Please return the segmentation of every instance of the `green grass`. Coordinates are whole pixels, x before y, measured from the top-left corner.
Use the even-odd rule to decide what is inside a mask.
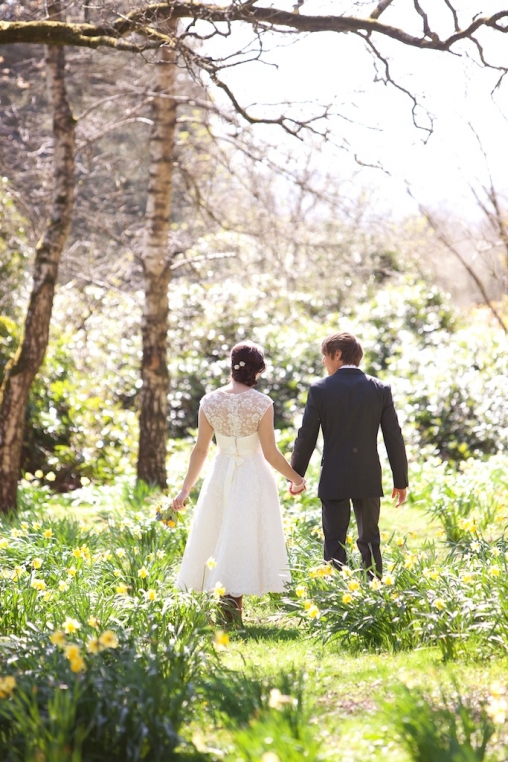
[[[185,523],[170,531],[153,521],[153,495],[125,480],[106,487],[88,487],[63,497],[27,487],[23,495],[24,510],[16,523],[0,525],[0,677],[15,673],[18,683],[14,693],[0,700],[0,749],[8,762],[35,762],[41,749],[50,761],[85,762],[191,759],[197,762],[312,762],[390,760],[394,762],[436,762],[414,751],[417,746],[440,749],[439,722],[457,719],[459,752],[456,762],[485,759],[494,762],[508,759],[506,726],[499,725],[485,756],[462,747],[470,720],[479,738],[482,721],[487,729],[491,686],[500,682],[500,701],[508,700],[508,595],[506,526],[484,517],[480,502],[468,516],[487,526],[486,535],[463,527],[460,510],[472,480],[442,469],[437,497],[431,470],[423,466],[415,481],[415,499],[397,510],[388,497],[383,500],[381,526],[387,565],[392,564],[393,581],[374,590],[362,579],[354,542],[350,545],[352,576],[312,574],[321,567],[320,508],[312,489],[296,503],[281,491],[295,582],[306,585],[308,601],[293,594],[246,598],[243,628],[229,631],[230,644],[216,653],[212,641],[219,625],[211,596],[185,596],[174,591],[173,580],[186,537]],[[51,628],[60,629],[65,617],[75,617],[82,626],[67,642],[79,644],[85,667],[77,675],[70,670],[70,657],[49,642]],[[446,515],[448,529],[460,531],[461,543],[454,548],[445,540],[441,518],[431,510],[444,485],[459,506]],[[87,651],[88,640],[107,629],[118,635],[119,646],[96,655]],[[80,727],[106,727],[105,737],[78,739],[72,717],[80,717]],[[500,505],[508,505],[505,481],[499,477],[491,484]],[[53,728],[57,706],[67,713],[66,728]],[[359,637],[357,628],[366,614],[374,621],[372,629]],[[126,716],[134,744],[122,746],[126,731],[117,732]],[[416,711],[422,721],[406,732],[403,719]],[[307,616],[305,602],[318,604],[319,617]],[[172,719],[159,701],[164,686]],[[273,691],[285,699],[281,706],[271,706]],[[58,686],[74,687],[64,702]],[[15,755],[28,738],[33,746]],[[352,631],[345,638],[342,623],[349,623]],[[45,588],[33,588],[32,580],[45,582]],[[79,743],[93,756],[80,756]],[[184,457],[173,481],[180,480]],[[144,712],[143,701],[157,709]],[[100,625],[89,624],[89,617],[97,617]],[[94,707],[102,712],[98,726]],[[471,474],[482,466],[470,464]],[[130,707],[129,696],[139,696]]]
[[[380,707],[382,703],[392,697],[401,683],[424,688],[451,687],[458,683],[464,693],[477,693],[479,685],[485,690],[498,681],[508,684],[508,658],[486,662],[443,663],[439,650],[434,648],[396,654],[361,654],[353,656],[342,653],[339,649],[310,641],[295,627],[281,619],[262,625],[248,612],[244,632],[232,634],[230,647],[223,657],[224,664],[232,670],[251,671],[265,678],[268,684],[282,670],[302,670],[306,675],[306,683],[312,705],[311,719],[323,741],[325,755],[331,759],[339,755],[341,760],[386,760],[388,753],[390,760],[406,762],[410,759]],[[217,742],[216,730],[208,728],[210,746]]]

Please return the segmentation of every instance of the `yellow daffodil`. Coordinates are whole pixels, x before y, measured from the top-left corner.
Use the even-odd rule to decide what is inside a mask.
[[[39,569],[41,568],[43,564],[43,560],[39,558],[34,558],[31,563],[32,567],[35,569]]]
[[[382,579],[382,581],[385,585],[390,586],[394,584],[394,580],[395,581],[393,576],[389,574],[386,574]]]
[[[217,651],[225,650],[229,645],[230,640],[229,635],[222,630],[217,630],[215,633],[214,646]]]
[[[306,596],[307,592],[306,586],[302,585],[298,585],[295,589],[295,593],[297,597],[301,598]]]
[[[115,552],[118,558],[122,558],[126,555],[126,551],[122,548],[118,548]]]
[[[44,474],[42,470],[39,469],[34,472],[34,476],[38,479],[42,479],[44,476]]]
[[[14,567],[13,575],[12,576],[13,580],[17,580],[21,578],[25,572],[25,570],[23,566],[18,565]]]
[[[404,568],[408,569],[409,570],[413,568],[413,567],[416,563],[418,559],[417,555],[413,553],[409,553],[405,555],[404,564]]]
[[[442,611],[445,607],[445,603],[443,599],[441,598],[437,598],[433,601],[433,606],[437,609]]]
[[[274,688],[270,690],[268,705],[271,709],[281,710],[288,705],[295,706],[297,703],[297,699],[289,695],[282,693],[278,688]]]
[[[81,651],[80,647],[76,644],[66,644],[63,649],[65,656],[70,660],[76,659],[81,657]]]
[[[503,725],[506,721],[508,710],[508,703],[506,699],[506,687],[497,682],[491,686],[489,700],[486,708],[489,715],[495,724]]]
[[[157,594],[155,590],[151,588],[146,591],[145,595],[146,599],[153,602],[157,599]]]
[[[16,679],[12,676],[0,676],[0,699],[8,698],[14,690],[16,686]]]
[[[226,592],[226,588],[223,586],[221,582],[217,582],[212,592],[213,595],[215,599],[219,599],[220,597],[224,596]]]
[[[500,554],[500,550],[498,547],[494,547],[491,551],[492,555],[497,558]]]
[[[501,572],[500,568],[496,565],[493,565],[489,567],[488,571],[491,576],[495,577],[499,577]]]
[[[65,592],[69,590],[70,586],[68,582],[64,580],[60,580],[58,584],[58,588],[60,592]]]
[[[66,638],[64,633],[62,630],[58,630],[54,632],[49,636],[50,642],[57,647],[62,648],[66,645]]]
[[[76,632],[81,626],[80,622],[73,618],[67,617],[63,623],[62,626],[63,631],[67,634],[72,634]]]
[[[117,594],[120,595],[124,596],[128,595],[128,591],[129,587],[124,583],[122,581],[115,589]]]
[[[84,661],[81,656],[74,659],[70,660],[70,667],[73,672],[78,673],[86,671],[86,666]]]
[[[113,649],[118,647],[119,643],[118,637],[114,632],[110,630],[106,630],[100,635],[98,639],[100,644],[103,648],[111,648]]]
[[[98,628],[98,627],[100,623],[98,618],[94,616],[90,616],[87,622],[87,624],[91,627]]]
[[[50,471],[46,474],[46,480],[50,482],[54,482],[56,480],[56,476],[54,472]]]
[[[34,476],[32,473],[28,472],[26,472],[24,476],[24,479],[27,481],[33,481],[34,477]]]
[[[386,531],[382,531],[380,537],[382,542],[386,542],[388,540],[389,536],[387,532]]]
[[[10,533],[11,537],[16,539],[17,538],[22,537],[22,532],[19,530],[15,528],[14,528],[10,530]]]
[[[346,538],[346,543],[350,545],[352,545],[354,541],[354,538],[350,535],[348,534]]]
[[[372,579],[371,579],[369,583],[369,586],[371,589],[376,591],[380,589],[382,585],[381,581],[376,577]]]
[[[46,584],[43,579],[34,578],[31,582],[31,587],[36,590],[41,591],[45,590],[46,588]]]
[[[93,637],[88,640],[86,647],[88,653],[96,654],[100,652],[101,648],[100,645],[99,640],[97,637]]]
[[[210,556],[206,562],[206,565],[210,570],[216,567],[217,563],[215,559],[216,558],[211,557]]]
[[[76,567],[71,567],[66,569],[67,573],[70,577],[75,577],[77,573],[77,571]]]
[[[352,571],[347,565],[343,565],[340,571],[341,575],[346,578],[352,576]]]
[[[468,583],[472,581],[474,577],[475,576],[471,573],[466,572],[461,575],[461,578],[463,582]]]
[[[345,593],[342,597],[342,602],[347,605],[353,602],[353,596],[349,593]]]
[[[32,528],[34,531],[38,531],[41,527],[43,525],[39,522],[33,522],[32,527]]]
[[[135,546],[133,549],[133,552],[135,556],[139,555],[140,551],[140,550],[139,546]]]
[[[142,566],[138,571],[138,577],[141,577],[139,578],[144,579],[149,576],[149,573],[145,566]]]
[[[395,540],[397,546],[401,547],[403,546],[405,542],[404,538],[400,537],[396,538],[396,542]]]
[[[53,532],[52,529],[49,528],[43,532],[43,537],[47,539],[51,538],[53,536]]]
[[[318,617],[320,612],[318,607],[314,604],[312,604],[307,610],[306,612],[308,617],[312,619]]]
[[[73,554],[75,558],[81,558],[82,556],[82,552],[80,548],[76,548],[73,550]]]
[[[156,554],[157,559],[162,559],[164,558],[166,554],[165,551],[161,550],[158,550]]]
[[[42,600],[46,602],[47,602],[52,599],[53,595],[52,591],[46,591],[42,597]]]
[[[4,549],[8,547],[9,547],[9,541],[8,539],[4,537],[0,537],[0,549]]]
[[[360,589],[360,583],[356,580],[351,580],[348,584],[348,589],[351,591],[356,591]]]

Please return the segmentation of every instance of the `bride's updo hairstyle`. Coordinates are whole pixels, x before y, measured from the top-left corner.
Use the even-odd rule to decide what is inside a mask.
[[[266,367],[264,359],[264,353],[262,347],[250,341],[245,341],[239,343],[232,348],[231,353],[231,377],[236,381],[250,387],[256,386],[257,382],[256,375],[264,371]]]

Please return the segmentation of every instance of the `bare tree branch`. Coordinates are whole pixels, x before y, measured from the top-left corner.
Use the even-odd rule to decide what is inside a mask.
[[[378,19],[379,17],[394,0],[380,0],[378,5],[370,15],[370,19]]]
[[[454,27],[456,32],[460,32],[460,27],[457,13],[455,9],[452,5],[450,1],[451,0],[444,0],[444,1],[446,5],[450,10],[452,14],[454,22]]]
[[[370,35],[358,33],[365,41],[370,50],[373,54],[376,60],[380,61],[384,68],[384,77],[382,77],[383,83],[391,85],[406,95],[412,102],[412,115],[413,123],[416,128],[427,132],[427,141],[433,131],[433,118],[427,110],[424,110],[429,120],[430,126],[426,126],[418,123],[417,114],[417,110],[420,106],[415,96],[408,90],[395,81],[391,75],[388,59],[382,55],[372,40]]]
[[[281,31],[311,32],[330,31],[339,33],[360,32],[378,34],[415,48],[448,51],[459,41],[471,38],[480,28],[489,28],[501,33],[508,33],[508,9],[499,11],[491,16],[477,15],[465,29],[458,28],[458,18],[454,15],[456,29],[454,34],[441,39],[437,31],[431,29],[426,16],[416,0],[415,5],[424,19],[424,36],[415,36],[401,28],[380,22],[375,15],[366,18],[344,15],[306,15],[284,11],[271,7],[259,7],[252,3],[233,3],[227,6],[220,6],[192,0],[186,2],[168,1],[170,2],[150,4],[103,24],[79,23],[67,23],[47,20],[29,21],[0,21],[0,44],[29,43],[78,46],[95,48],[105,46],[121,50],[140,51],[169,43],[170,39],[160,28],[161,22],[171,19],[189,18],[195,21],[205,21],[212,24],[225,23],[228,29],[232,22],[239,21]],[[130,35],[138,35],[144,38],[142,42],[123,40]]]
[[[419,204],[420,211],[427,221],[439,241],[459,260],[478,288],[483,298],[484,302],[488,307],[500,325],[505,334],[508,334],[508,326],[504,321],[502,316],[489,296],[482,280],[468,262],[457,247],[453,243],[447,235],[429,210],[421,204]],[[414,198],[409,188],[408,189],[409,194]]]

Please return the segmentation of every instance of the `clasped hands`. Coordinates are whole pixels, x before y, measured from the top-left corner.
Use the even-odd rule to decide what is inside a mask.
[[[289,486],[289,490],[290,494],[295,496],[302,493],[302,492],[306,490],[306,480],[302,478],[302,482],[295,485],[295,483],[290,481]]]

